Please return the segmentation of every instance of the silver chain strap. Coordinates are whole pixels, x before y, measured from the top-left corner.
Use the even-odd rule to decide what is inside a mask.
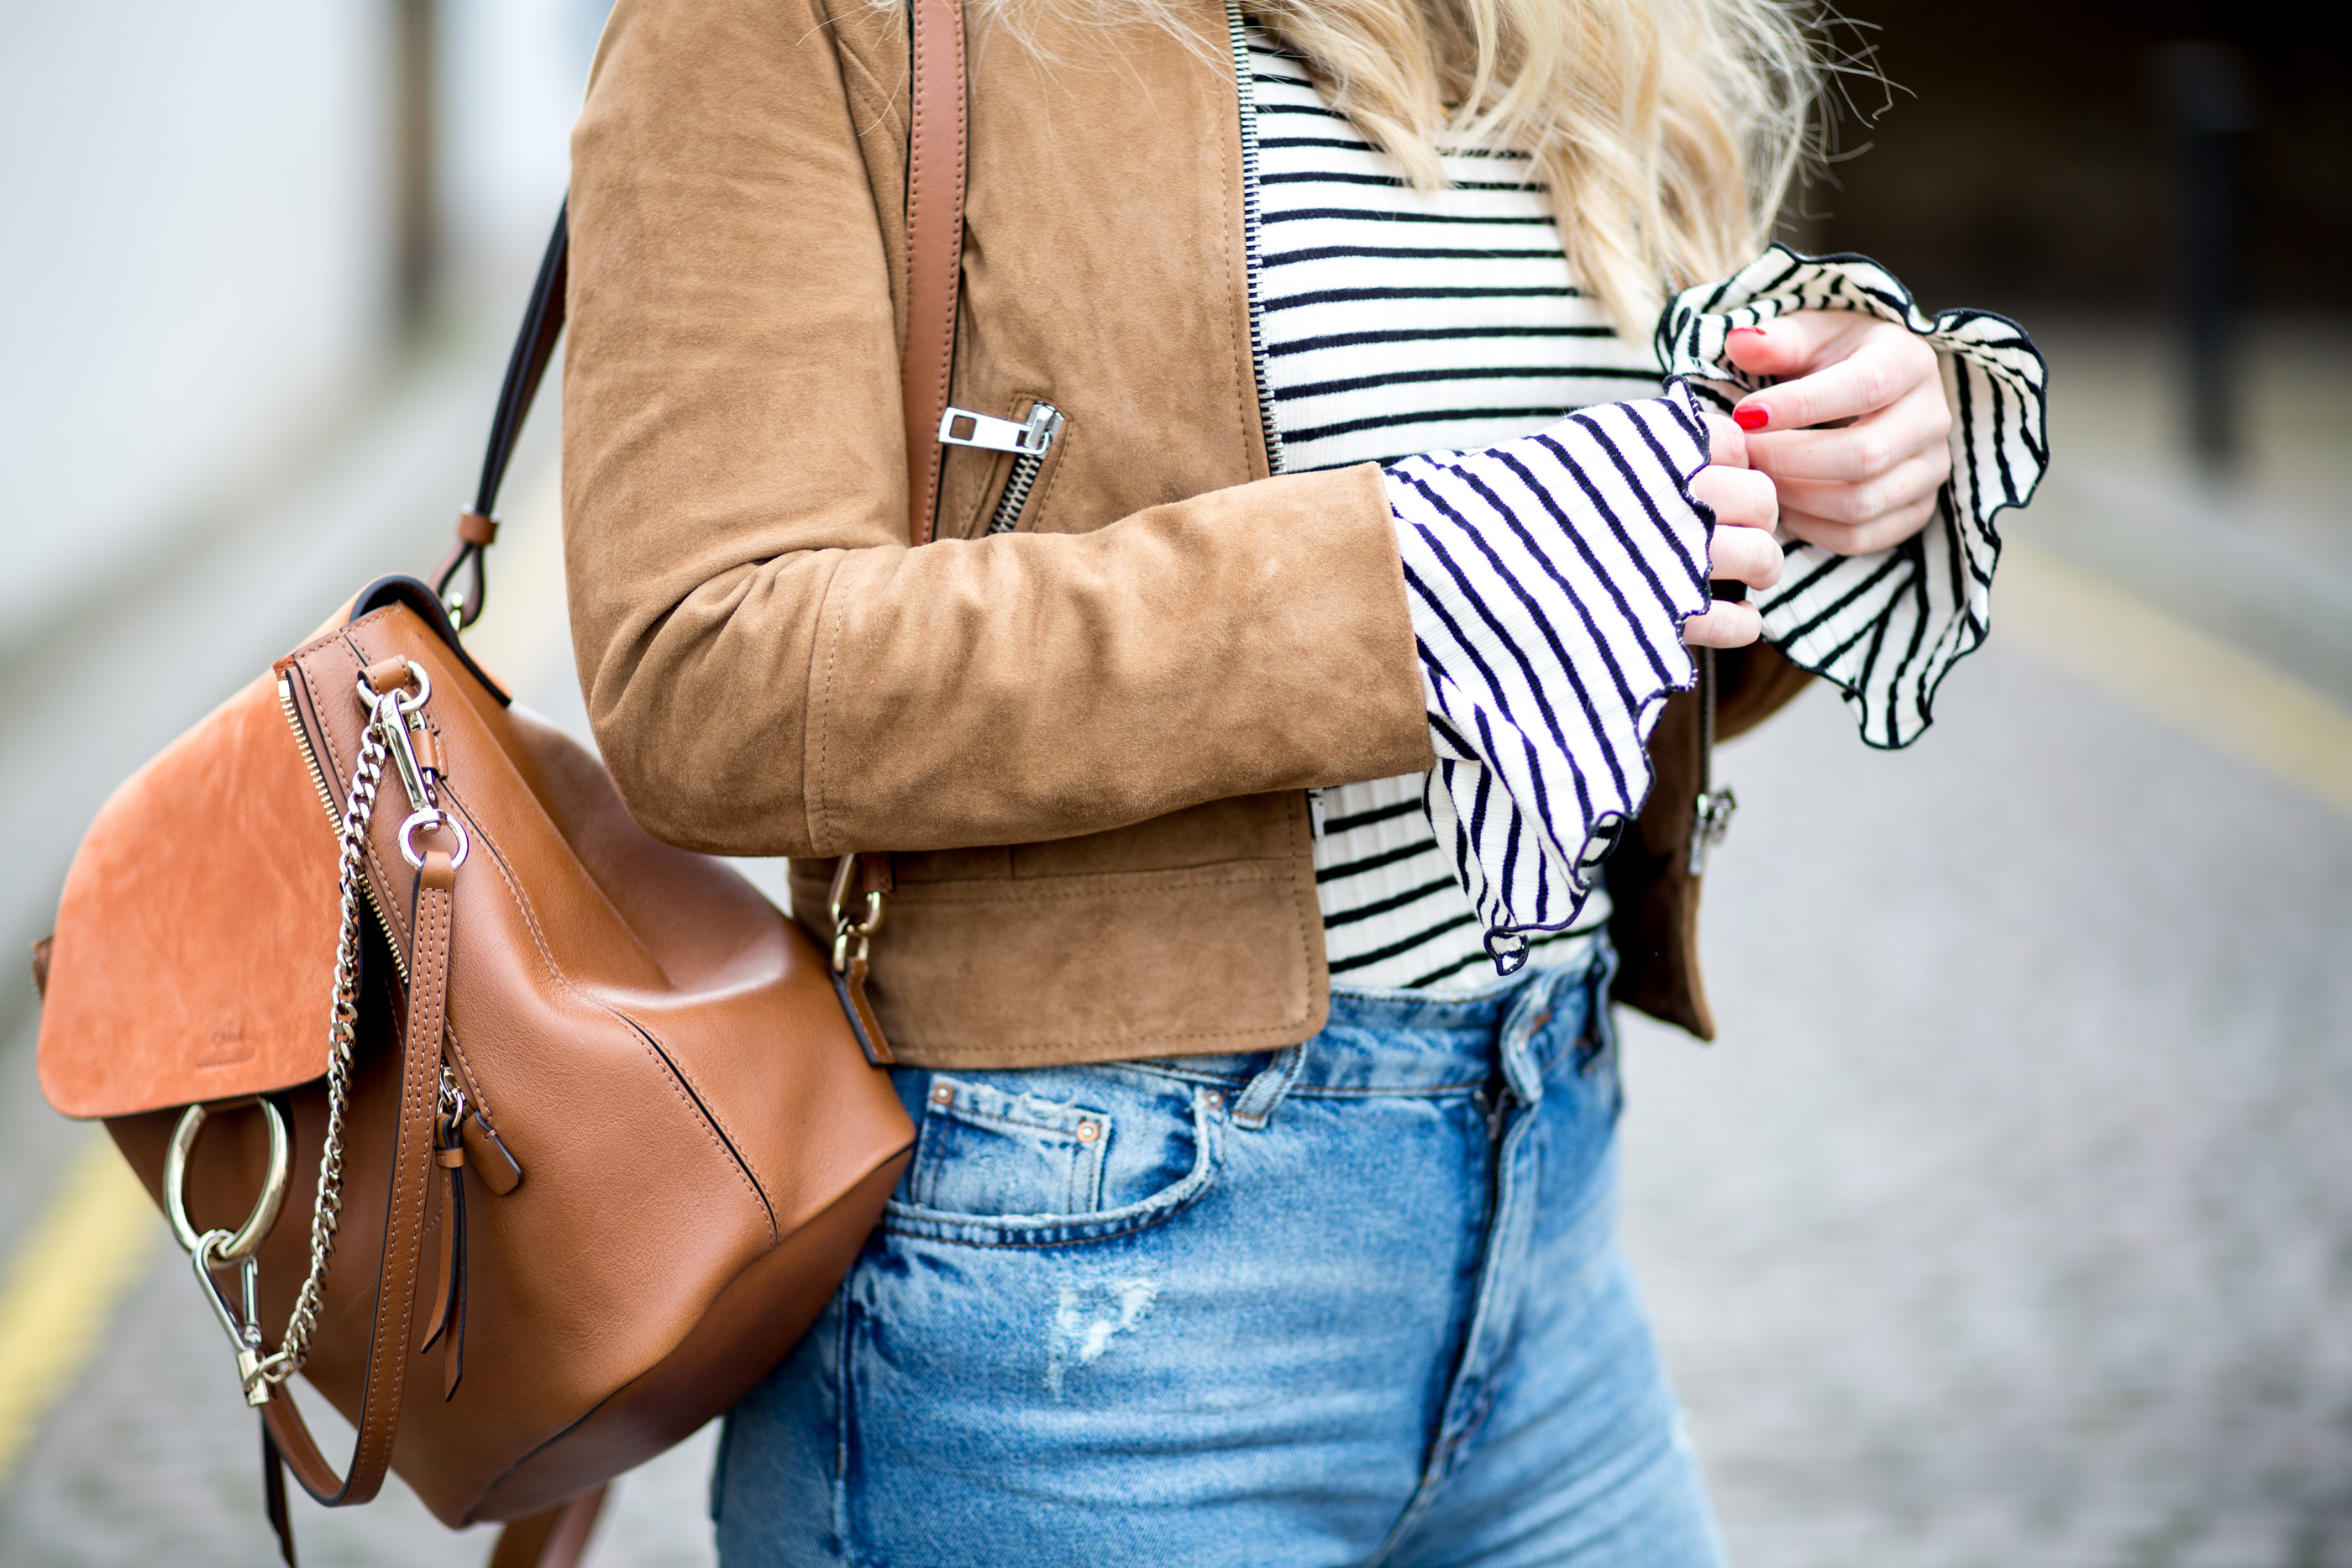
[[[359,1009],[358,996],[365,849],[377,794],[389,752],[385,729],[400,724],[396,695],[380,699],[365,729],[340,829],[340,885],[341,926],[335,967],[330,1059],[327,1074],[328,1113],[311,1228],[310,1265],[278,1350],[261,1363],[260,1375],[272,1384],[283,1384],[300,1371],[323,1304],[323,1291],[337,1234],[342,1190],[343,1136]]]

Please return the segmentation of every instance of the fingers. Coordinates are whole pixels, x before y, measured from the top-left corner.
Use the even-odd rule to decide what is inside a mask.
[[[1780,579],[1784,553],[1772,533],[1780,515],[1775,488],[1768,476],[1748,469],[1717,464],[1702,470],[1691,482],[1692,496],[1713,512],[1717,522],[1709,539],[1709,576],[1714,579],[1737,580],[1759,589],[1773,587]],[[1761,633],[1760,615],[1751,604],[1717,600],[1704,612],[1684,622],[1684,639],[1689,645],[1733,648],[1753,643]]]
[[[1684,641],[1688,646],[1728,649],[1748,645],[1761,637],[1761,618],[1755,607],[1743,602],[1716,601],[1707,612],[1685,621],[1682,629]]]
[[[1948,452],[1937,449],[1910,456],[1885,474],[1855,482],[1783,478],[1775,483],[1784,519],[1797,514],[1854,527],[1868,525],[1932,497],[1949,475]]]
[[[1796,480],[1871,482],[1919,456],[1932,456],[1948,471],[1951,413],[1938,378],[1918,384],[1890,405],[1839,429],[1769,431],[1748,436],[1745,448],[1748,464],[1784,485]]]
[[[1748,466],[1747,437],[1728,415],[1709,409],[1703,412],[1710,440],[1709,464],[1742,468]]]
[[[1750,469],[1712,465],[1701,470],[1690,483],[1691,497],[1712,511],[1717,523],[1743,528],[1764,530],[1768,535],[1777,522],[1778,504],[1774,485],[1769,476]]]
[[[1902,325],[1845,312],[1800,312],[1731,335],[1726,355],[1745,371],[1792,377],[1741,400],[1733,415],[1747,434],[1743,454],[1750,472],[1769,477],[1777,488],[1781,534],[1848,556],[1885,549],[1916,534],[1933,516],[1936,494],[1948,476],[1950,414],[1934,350]]]
[[[1793,510],[1782,514],[1781,532],[1839,555],[1859,555],[1891,548],[1924,529],[1935,514],[1936,497],[1932,495],[1881,515],[1865,523],[1854,524]]]
[[[1734,421],[1749,433],[1792,430],[1865,415],[1894,403],[1924,382],[1939,382],[1934,350],[1908,329],[1895,323],[1863,318],[1862,324],[1821,343],[1815,358],[1792,378],[1743,398],[1734,408]],[[1767,334],[1781,329],[1785,320],[1793,330],[1796,316],[1769,324]]]
[[[1726,355],[1738,369],[1761,376],[1786,378],[1805,374],[1844,354],[1843,345],[1860,327],[1877,319],[1851,311],[1801,310],[1782,315],[1757,327],[1734,329],[1727,337]]]
[[[1717,526],[1711,536],[1709,550],[1709,574],[1714,579],[1737,580],[1757,589],[1769,589],[1779,582],[1784,564],[1784,551],[1771,533],[1759,528]]]

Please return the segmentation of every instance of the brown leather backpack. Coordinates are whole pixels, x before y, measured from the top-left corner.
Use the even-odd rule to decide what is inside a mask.
[[[658,842],[635,824],[597,758],[509,699],[467,654],[446,605],[478,615],[498,483],[562,326],[567,235],[560,218],[503,390],[479,494],[435,584],[387,577],[121,785],[98,815],[68,874],[56,934],[36,960],[45,991],[38,1071],[55,1107],[106,1124],[189,1250],[264,1425],[266,1492],[289,1563],[280,1461],[325,1505],[364,1503],[394,1470],[446,1524],[515,1520],[496,1562],[568,1562],[583,1542],[604,1482],[688,1435],[743,1395],[820,1313],[897,1183],[913,1138],[863,998],[863,935],[879,917],[883,873],[840,923],[831,965],[804,933],[724,863]],[[916,541],[928,537],[959,278],[965,112],[961,15],[953,0],[915,0],[906,398]],[[353,1459],[338,1477],[283,1385],[299,1371],[358,1428]],[[441,597],[470,564],[469,592]]]

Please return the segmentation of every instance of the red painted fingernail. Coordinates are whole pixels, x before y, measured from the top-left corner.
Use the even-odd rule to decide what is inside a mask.
[[[1768,336],[1764,328],[1757,326],[1744,326],[1730,329],[1727,337],[1736,337],[1743,333],[1749,333],[1760,338]]]
[[[1759,405],[1742,405],[1734,409],[1733,417],[1736,423],[1743,431],[1753,432],[1763,429],[1769,422],[1770,416],[1767,409]]]

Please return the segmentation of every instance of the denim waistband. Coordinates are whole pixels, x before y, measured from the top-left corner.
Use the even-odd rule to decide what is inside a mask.
[[[1327,1026],[1301,1046],[1286,1091],[1294,1093],[1421,1092],[1479,1088],[1493,1075],[1504,1049],[1540,1032],[1552,1048],[1591,1036],[1616,960],[1604,940],[1587,959],[1559,967],[1533,967],[1459,994],[1333,988]],[[1285,1052],[1162,1058],[1132,1064],[1201,1082],[1232,1085],[1248,1084]]]

